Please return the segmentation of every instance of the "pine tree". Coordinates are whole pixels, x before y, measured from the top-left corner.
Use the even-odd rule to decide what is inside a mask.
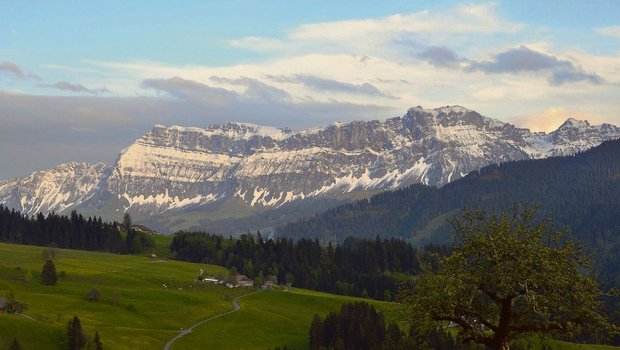
[[[310,332],[309,342],[310,348],[314,350],[319,348],[324,345],[323,326],[322,320],[318,314],[315,314],[311,325]]]
[[[98,332],[96,331],[94,338],[93,337],[93,342],[95,346],[95,350],[103,350],[103,345],[100,339]]]
[[[18,338],[14,338],[9,349],[12,350],[20,350],[22,349],[17,339]]]
[[[55,285],[57,281],[57,275],[55,266],[52,260],[47,260],[43,267],[41,276],[42,280],[42,283],[46,285]]]
[[[83,332],[79,318],[75,315],[74,318],[69,322],[67,330],[67,340],[68,350],[80,350],[85,348],[87,342],[86,338]]]
[[[136,246],[137,242],[133,242],[136,240],[135,232],[132,228],[133,224],[132,223],[132,219],[129,213],[125,213],[123,219],[123,225],[125,229],[127,234],[126,235],[125,242],[127,249],[128,253],[134,253],[137,248]]]

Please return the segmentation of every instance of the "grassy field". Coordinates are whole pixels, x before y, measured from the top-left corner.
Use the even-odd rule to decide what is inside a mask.
[[[59,339],[69,319],[77,314],[90,337],[97,330],[109,349],[158,349],[181,328],[189,322],[229,310],[232,298],[248,291],[209,285],[200,285],[193,282],[201,267],[209,273],[218,273],[224,268],[139,257],[66,250],[61,250],[56,262],[57,272],[65,271],[66,277],[60,278],[56,286],[45,286],[40,283],[40,272],[43,262],[41,255],[43,248],[0,244],[0,295],[5,295],[9,290],[13,290],[18,300],[28,304],[27,314],[35,318],[36,322],[25,319],[15,323],[15,316],[0,315],[0,343],[7,340],[7,335],[17,336],[18,340],[25,343],[32,340],[30,334],[37,334],[36,339],[47,340],[27,347],[33,349],[52,349],[54,343],[47,342],[54,336]],[[101,300],[96,302],[86,300],[85,296],[93,288],[98,288],[102,295]],[[30,271],[33,279],[28,282],[21,280]],[[45,336],[38,337],[40,331],[44,332]],[[169,288],[162,288],[165,283]]]
[[[166,254],[165,249],[158,249],[158,258],[154,260],[146,256],[127,256],[60,249],[56,264],[58,274],[65,274],[54,287],[40,284],[40,271],[44,262],[42,255],[44,248],[27,246],[0,244],[0,297],[12,290],[18,300],[29,305],[25,313],[36,320],[14,315],[0,314],[0,350],[7,349],[13,337],[17,337],[23,349],[63,349],[61,344],[68,321],[75,315],[79,317],[89,339],[98,331],[106,349],[160,349],[183,328],[188,327],[199,321],[230,310],[232,298],[254,291],[254,289],[230,289],[226,287],[193,282],[201,267],[210,275],[226,271],[221,267],[159,259]],[[341,304],[362,299],[334,295],[294,288],[290,291],[275,289],[250,295],[240,300],[241,310],[201,325],[191,333],[179,339],[172,348],[176,350],[205,348],[214,349],[266,349],[286,345],[301,349],[307,348],[308,328],[315,313],[324,316],[331,311],[337,311]],[[552,348],[575,350],[601,350],[618,348],[554,342]],[[398,321],[396,305],[392,303],[369,301],[385,313],[387,321]],[[102,298],[97,302],[86,300],[85,296],[93,287],[101,290]],[[158,237],[157,242],[163,244],[169,241],[170,237]]]
[[[307,341],[309,326],[316,312],[323,316],[330,310],[338,310],[341,304],[357,300],[353,298],[305,290],[293,289],[292,291],[274,290],[262,292],[243,298],[239,301],[242,310],[199,326],[195,331],[180,339],[173,349],[266,349],[286,345],[299,349],[307,348]],[[394,304],[382,302],[371,302],[379,309],[383,311],[388,320],[395,320],[398,316]]]
[[[55,263],[59,275],[63,270],[66,276],[59,279],[56,286],[45,286],[40,283],[40,271],[44,262],[42,255],[44,248],[27,246],[0,244],[0,296],[6,296],[9,290],[14,291],[17,299],[29,305],[25,313],[33,317],[36,321],[13,315],[0,315],[0,349],[5,349],[15,335],[24,349],[61,349],[60,343],[69,319],[77,315],[90,339],[97,330],[107,349],[159,349],[181,329],[198,321],[231,309],[231,299],[254,290],[248,289],[231,289],[221,286],[193,282],[201,267],[211,275],[225,270],[221,267],[149,258],[145,256],[128,256],[60,249]],[[173,349],[191,349],[207,344],[220,349],[262,348],[287,344],[301,346],[305,343],[310,322],[315,313],[326,314],[339,308],[342,303],[356,299],[294,289],[291,293],[278,290],[262,292],[241,300],[241,311],[200,327],[174,345]],[[86,300],[85,296],[93,288],[99,289],[103,297],[96,302]],[[382,309],[390,311],[391,304],[378,303]],[[33,276],[30,281],[23,280],[29,273]]]

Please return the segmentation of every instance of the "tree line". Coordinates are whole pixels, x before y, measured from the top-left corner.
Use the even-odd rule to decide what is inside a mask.
[[[123,230],[128,232],[124,240],[119,229],[120,224],[103,222],[101,217],[85,217],[73,210],[69,216],[50,213],[46,216],[40,212],[34,216],[29,216],[13,209],[0,205],[0,241],[15,244],[19,244],[45,246],[92,251],[99,251],[122,254],[132,253],[139,253],[146,249],[153,248],[155,244],[152,238],[143,232],[127,229],[132,227],[131,217],[126,213],[124,218]]]
[[[217,235],[200,232],[181,232],[175,234],[170,246],[171,251],[177,259],[193,262],[198,262],[221,265],[238,271],[261,282],[263,278],[273,274],[282,283],[291,283],[298,287],[340,294],[367,297],[383,300],[394,300],[397,293],[398,275],[414,275],[420,272],[421,263],[434,248],[430,246],[427,251],[420,252],[408,243],[398,239],[382,239],[378,237],[373,240],[347,239],[342,244],[322,246],[318,240],[301,239],[297,241],[285,238],[263,239],[259,231],[255,237],[249,234],[241,235],[239,239],[225,238]]]
[[[40,213],[35,216],[29,216],[13,209],[0,205],[0,241],[16,244],[38,245],[42,246],[53,245],[63,248],[120,253],[125,253],[127,249],[119,231],[114,224],[103,222],[101,217],[85,217],[73,210],[68,216],[50,213],[46,216]]]

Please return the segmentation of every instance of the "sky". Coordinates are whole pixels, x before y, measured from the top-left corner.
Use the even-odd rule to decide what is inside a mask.
[[[227,121],[250,122],[299,130],[340,121],[383,119],[403,115],[408,108],[419,105],[428,108],[459,104],[496,119],[538,131],[552,131],[568,118],[586,119],[594,124],[609,123],[620,125],[620,1],[497,1],[493,2],[429,1],[201,1],[52,1],[0,0],[0,180],[23,175],[69,161],[114,162],[120,151],[157,124],[205,127]]]

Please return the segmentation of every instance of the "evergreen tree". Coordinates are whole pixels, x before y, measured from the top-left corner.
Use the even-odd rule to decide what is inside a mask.
[[[103,350],[103,345],[101,341],[97,330],[95,333],[94,339],[93,337],[93,342],[95,346],[95,350]]]
[[[57,275],[55,265],[52,260],[47,260],[42,269],[41,280],[42,278],[42,283],[46,285],[55,285],[57,281]]]
[[[11,344],[9,349],[12,350],[20,350],[22,349],[17,339],[18,338],[13,338],[13,342]]]
[[[125,243],[127,248],[128,253],[134,253],[138,248],[137,243],[139,242],[134,242],[136,237],[135,238],[135,233],[133,229],[132,228],[133,224],[132,223],[132,219],[129,213],[125,212],[123,219],[123,225],[125,229],[126,233]]]
[[[70,319],[67,329],[67,342],[68,350],[79,350],[84,349],[87,343],[87,340],[83,332],[81,324],[79,319],[76,315],[71,321]]]
[[[130,215],[128,212],[126,212],[123,217],[123,225],[127,233],[128,232],[132,229],[132,227],[133,225],[131,216]]]
[[[310,332],[309,341],[310,349],[315,350],[319,349],[324,343],[323,330],[323,325],[321,319],[318,314],[315,314],[310,328]]]

